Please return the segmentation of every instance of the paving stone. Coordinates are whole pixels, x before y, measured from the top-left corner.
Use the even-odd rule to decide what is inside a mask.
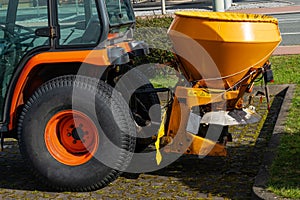
[[[191,156],[183,155],[176,161],[170,165],[158,171],[141,174],[137,175],[131,179],[121,177],[108,186],[98,191],[82,193],[73,193],[69,192],[59,193],[53,192],[37,183],[24,167],[24,162],[19,152],[17,142],[13,140],[6,143],[5,152],[0,152],[0,199],[102,199],[197,199],[201,198],[206,199],[251,199],[251,190],[256,175],[257,175],[268,140],[276,122],[275,112],[273,109],[271,114],[265,117],[266,120],[254,125],[240,127],[234,126],[229,129],[234,138],[234,143],[229,143],[228,150],[228,157],[206,157],[201,159],[197,156]],[[259,105],[257,112],[267,114],[264,109],[262,112],[261,108],[266,108],[258,103],[259,99],[255,99],[255,103]],[[276,106],[280,106],[276,99]]]

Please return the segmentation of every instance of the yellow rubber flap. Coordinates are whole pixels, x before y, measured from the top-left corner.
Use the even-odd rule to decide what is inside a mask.
[[[165,130],[164,123],[165,125],[166,112],[164,112],[162,119],[162,121],[160,127],[158,131],[158,134],[157,139],[155,143],[156,151],[156,160],[158,166],[160,164],[162,160],[162,156],[159,149],[160,149],[160,139],[164,136]]]
[[[209,20],[222,21],[242,22],[256,22],[271,23],[278,24],[278,20],[275,18],[271,16],[264,15],[258,14],[235,13],[231,12],[211,12],[193,11],[178,11],[174,13],[176,14],[174,15],[187,17],[200,18]]]

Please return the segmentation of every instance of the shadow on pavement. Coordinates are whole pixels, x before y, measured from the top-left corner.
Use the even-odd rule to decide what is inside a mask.
[[[165,191],[172,190],[173,185],[169,181],[168,177],[179,181],[188,188],[197,194],[202,193],[206,195],[220,196],[232,199],[250,199],[253,183],[258,172],[267,143],[273,131],[277,118],[288,87],[275,86],[270,88],[270,93],[274,94],[271,109],[260,131],[258,138],[252,144],[228,147],[228,157],[207,157],[200,159],[196,156],[183,156],[175,162],[167,167],[155,172],[145,174],[149,174],[152,178],[146,181],[153,182],[158,181],[157,178],[165,180],[168,186]],[[5,152],[0,152],[0,189],[7,189],[33,191],[45,191],[52,192],[48,189],[34,179],[28,171],[20,154],[18,148],[16,141],[10,141],[5,143],[6,147]],[[109,187],[118,187],[118,181],[115,185]],[[139,181],[138,175],[135,180]],[[124,184],[133,184],[131,182]]]
[[[4,152],[0,152],[0,188],[5,189],[12,189],[23,190],[36,191],[34,190],[44,191],[49,190],[36,181],[35,177],[34,177],[29,173],[28,169],[25,165],[25,163],[22,158],[22,157],[19,152],[17,141],[9,141],[5,142],[5,148]]]

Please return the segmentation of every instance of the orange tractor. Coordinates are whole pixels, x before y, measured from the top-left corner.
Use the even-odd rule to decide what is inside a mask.
[[[135,19],[133,10],[129,0],[93,0],[73,1],[63,4],[58,0],[49,0],[46,5],[20,4],[18,0],[10,0],[0,8],[0,62],[1,66],[0,81],[1,86],[0,99],[1,112],[0,117],[1,145],[3,147],[4,138],[14,138],[18,140],[21,153],[33,174],[41,181],[59,190],[84,191],[94,190],[105,186],[114,180],[130,166],[135,153],[155,142],[157,150],[156,160],[158,164],[162,161],[160,149],[167,153],[226,156],[225,144],[231,137],[227,130],[229,125],[253,123],[259,120],[254,110],[243,106],[242,98],[245,92],[250,92],[255,79],[262,75],[267,83],[272,80],[272,73],[268,59],[281,40],[277,20],[268,16],[227,13],[178,12],[168,32],[179,64],[178,70],[184,75],[190,86],[177,86],[169,99],[167,108],[162,121],[160,103],[157,93],[170,90],[165,88],[154,88],[144,74],[137,69],[134,59],[148,54],[149,48],[145,42],[133,40],[133,31],[135,27]],[[208,132],[217,131],[221,132],[215,137],[208,137]]]

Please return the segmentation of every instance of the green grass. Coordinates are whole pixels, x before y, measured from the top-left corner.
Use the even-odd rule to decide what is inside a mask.
[[[161,76],[157,76],[152,79],[150,79],[150,81],[156,89],[157,88],[174,88],[177,82],[178,82],[178,78],[176,77],[170,77],[172,76],[165,77]]]
[[[272,57],[271,60],[273,67],[275,79],[275,83],[279,84],[284,83],[297,84],[295,92],[291,109],[289,111],[289,115],[285,125],[285,134],[282,136],[277,155],[274,161],[270,170],[270,178],[268,184],[268,189],[278,195],[294,199],[300,199],[300,120],[299,116],[300,110],[300,55],[295,55],[291,56],[280,56]]]
[[[272,64],[272,68],[274,73],[275,79],[275,84],[286,84],[286,83],[290,84],[294,83],[295,84],[300,84],[300,76],[299,78],[300,72],[300,55],[294,55],[290,56],[272,56],[270,60]]]
[[[156,69],[154,73],[155,73],[155,75],[154,77],[150,79],[150,81],[154,86],[154,87],[158,88],[162,87],[169,88],[174,88],[177,83],[178,83],[179,79],[179,78],[177,75],[176,70],[170,67],[166,67],[166,66],[162,69]]]

